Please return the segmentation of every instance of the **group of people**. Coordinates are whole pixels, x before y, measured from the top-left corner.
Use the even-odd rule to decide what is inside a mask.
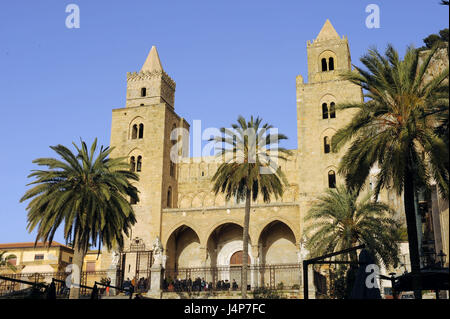
[[[238,289],[238,285],[234,279],[230,284],[229,280],[218,280],[214,288],[214,284],[212,282],[208,282],[203,278],[197,277],[194,281],[190,278],[181,280],[177,278],[173,280],[166,278],[163,283],[163,290],[171,292],[191,292],[210,291],[215,290],[219,291],[236,290]]]
[[[122,287],[125,292],[126,295],[129,296],[133,294],[135,292],[139,292],[139,293],[148,291],[149,287],[149,283],[148,278],[141,277],[138,281],[136,277],[135,277],[131,280],[128,278],[124,281]]]

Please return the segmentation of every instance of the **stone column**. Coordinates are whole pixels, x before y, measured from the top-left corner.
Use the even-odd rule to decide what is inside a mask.
[[[164,269],[161,264],[154,264],[151,268],[151,272],[149,296],[150,295],[154,297],[159,298],[161,297],[162,288],[163,274]]]
[[[259,268],[260,264],[259,249],[259,245],[253,245],[251,248],[252,254],[253,259],[254,257],[254,262],[251,266],[255,267],[254,268],[251,272],[251,277],[252,281],[251,282],[251,286],[252,290],[257,287],[260,287],[261,283],[260,278],[260,273]]]

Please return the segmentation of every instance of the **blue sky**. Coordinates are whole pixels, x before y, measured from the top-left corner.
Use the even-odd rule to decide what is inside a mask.
[[[348,35],[353,63],[359,64],[358,59],[371,45],[383,49],[390,42],[403,53],[407,45],[421,46],[423,38],[448,26],[448,9],[438,4],[439,0],[415,0],[377,1],[373,0],[319,1],[238,1],[234,0],[182,1],[99,1],[77,0],[69,1],[53,0],[27,1],[1,1],[0,8],[0,139],[2,153],[0,157],[1,176],[0,242],[33,241],[35,236],[26,231],[26,204],[20,204],[19,200],[27,188],[27,176],[34,167],[32,159],[53,155],[48,146],[59,144],[69,145],[81,137],[89,143],[97,136],[101,144],[108,145],[110,137],[111,109],[125,106],[126,72],[140,70],[152,45],[156,45],[165,70],[177,83],[175,110],[191,123],[196,119],[202,120],[202,128],[228,126],[240,115],[259,115],[290,137],[284,146],[296,149],[296,119],[295,78],[299,73],[306,77],[306,41],[316,37],[326,19],[330,19],[339,34]],[[380,6],[381,24],[379,29],[369,29],[365,27],[366,6],[372,3]],[[72,2],[80,7],[81,24],[79,29],[67,29],[65,7]],[[64,241],[59,234],[56,239]]]

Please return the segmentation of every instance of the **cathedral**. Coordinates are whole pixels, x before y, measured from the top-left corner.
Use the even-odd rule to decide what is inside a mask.
[[[223,194],[213,194],[211,178],[220,164],[213,158],[186,158],[175,164],[171,159],[170,152],[175,141],[171,137],[171,132],[177,128],[189,129],[191,125],[175,110],[175,95],[176,83],[164,70],[156,48],[152,48],[140,71],[127,74],[126,107],[112,110],[111,145],[114,149],[112,157],[128,157],[132,169],[139,175],[140,180],[135,184],[140,193],[140,202],[132,203],[137,219],[127,245],[150,251],[155,239],[160,240],[166,270],[215,267],[228,267],[242,263],[242,241],[244,204],[232,200],[225,201]],[[343,181],[337,173],[341,153],[333,153],[331,149],[331,136],[351,119],[352,111],[336,110],[335,105],[342,102],[362,102],[363,96],[361,88],[339,77],[340,72],[351,71],[351,59],[348,39],[338,34],[328,19],[315,39],[306,43],[308,72],[307,80],[300,74],[296,79],[297,123],[297,148],[287,161],[279,163],[287,176],[289,182],[281,199],[265,203],[260,198],[252,203],[249,233],[249,262],[250,266],[299,264],[305,256],[303,229],[303,219],[314,200],[328,188],[334,188]],[[134,257],[122,260],[125,277],[133,277],[138,267],[135,263],[144,263]],[[258,278],[252,274],[248,281],[255,285]]]

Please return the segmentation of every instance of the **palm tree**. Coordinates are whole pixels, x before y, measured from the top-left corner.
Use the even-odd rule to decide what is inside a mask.
[[[236,124],[232,124],[232,129],[221,128],[222,135],[211,139],[220,144],[217,155],[224,160],[212,178],[213,183],[213,190],[216,194],[220,192],[224,193],[227,200],[234,197],[238,201],[245,201],[245,209],[243,235],[242,280],[241,284],[242,298],[246,299],[247,289],[248,249],[248,235],[250,216],[251,200],[255,201],[260,193],[265,202],[270,202],[272,194],[276,199],[282,196],[287,180],[277,163],[281,160],[286,160],[291,153],[286,149],[279,147],[279,141],[287,139],[285,135],[276,133],[271,135],[272,126],[266,123],[262,125],[262,118],[252,118],[247,122],[243,117],[239,116]]]
[[[399,224],[393,217],[395,213],[386,203],[372,201],[372,196],[370,192],[360,197],[357,191],[349,191],[343,186],[339,186],[335,189],[328,189],[324,195],[320,196],[304,218],[308,225],[305,229],[305,234],[307,239],[306,246],[311,255],[315,257],[364,244],[367,250],[387,267],[397,265],[399,261],[398,254]],[[350,254],[351,261],[357,262],[357,254]]]
[[[65,241],[73,240],[74,248],[73,263],[79,271],[73,271],[73,282],[79,283],[83,264],[84,257],[90,245],[98,245],[99,253],[103,243],[109,249],[116,247],[122,248],[124,243],[124,235],[128,235],[129,230],[136,220],[132,207],[128,201],[128,197],[138,201],[137,189],[129,181],[138,181],[138,176],[129,170],[129,166],[123,158],[109,158],[112,148],[102,146],[96,158],[97,140],[95,140],[89,152],[85,142],[81,141],[81,149],[73,142],[77,152],[76,156],[66,146],[59,145],[50,147],[63,159],[47,158],[39,158],[32,162],[42,166],[47,166],[47,170],[33,170],[29,176],[37,179],[30,183],[33,187],[26,192],[21,201],[32,199],[28,205],[28,228],[30,232],[37,228],[36,242],[41,241],[51,243],[57,229],[63,224]],[[79,298],[79,287],[71,287],[70,298]]]
[[[8,255],[5,255],[8,253],[5,251],[1,251],[0,254],[0,267],[7,267],[11,270],[15,271],[16,269],[16,267],[12,264],[9,261],[16,258],[16,256],[12,254]]]
[[[338,107],[344,109],[354,108],[358,111],[349,124],[337,131],[332,140],[332,148],[336,152],[344,145],[351,140],[350,146],[341,161],[339,172],[344,175],[349,188],[360,189],[366,181],[372,167],[378,165],[380,171],[376,177],[376,196],[384,186],[392,185],[399,195],[403,192],[404,205],[406,217],[412,271],[415,275],[414,283],[416,298],[420,298],[419,284],[420,261],[417,235],[415,205],[415,193],[419,187],[427,187],[432,179],[436,182],[442,196],[448,199],[448,148],[440,136],[435,131],[442,123],[442,116],[446,113],[448,118],[449,99],[448,94],[448,67],[428,81],[426,76],[430,71],[431,60],[437,50],[435,46],[424,59],[419,62],[419,51],[409,47],[402,61],[397,52],[390,44],[383,57],[376,49],[372,49],[360,59],[368,70],[356,67],[357,72],[349,72],[342,77],[361,87],[364,91],[366,100],[358,104],[343,104]]]

